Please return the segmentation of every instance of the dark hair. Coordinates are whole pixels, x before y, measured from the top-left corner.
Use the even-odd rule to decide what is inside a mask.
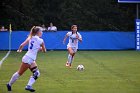
[[[77,27],[77,25],[72,25],[71,28],[72,33],[73,35],[73,30],[72,29],[75,27]],[[77,30],[76,33],[77,35]]]

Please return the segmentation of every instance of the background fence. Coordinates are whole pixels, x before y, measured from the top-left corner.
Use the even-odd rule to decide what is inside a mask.
[[[135,32],[115,32],[107,31],[101,32],[97,31],[83,31],[81,32],[80,32],[83,38],[83,42],[81,43],[79,43],[79,50],[116,50],[131,49],[135,49]],[[68,31],[59,31],[57,32],[44,32],[42,38],[44,39],[47,49],[52,50],[62,50],[66,49],[66,46],[68,42],[68,38],[66,43],[64,46],[62,42],[65,35]],[[11,45],[11,49],[13,50],[17,50],[19,46],[27,37],[29,33],[28,31],[14,31],[12,32]],[[9,48],[9,32],[0,32],[0,50],[8,50]],[[27,46],[23,48],[25,49],[23,50],[27,50]]]

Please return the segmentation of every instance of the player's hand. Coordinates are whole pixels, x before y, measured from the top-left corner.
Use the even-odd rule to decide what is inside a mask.
[[[42,47],[40,47],[38,51],[42,51]]]
[[[76,38],[79,39],[79,37],[76,33]]]
[[[21,50],[17,50],[18,53],[21,53],[23,51]]]

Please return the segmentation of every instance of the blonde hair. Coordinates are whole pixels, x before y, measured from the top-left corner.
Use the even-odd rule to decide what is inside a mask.
[[[28,39],[32,38],[32,36],[34,36],[40,31],[42,31],[40,26],[33,26],[30,31],[30,33],[28,37]]]

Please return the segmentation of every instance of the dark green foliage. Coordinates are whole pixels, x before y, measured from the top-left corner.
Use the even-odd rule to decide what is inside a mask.
[[[12,23],[13,29],[16,30],[28,30],[34,25],[40,25],[44,24],[49,27],[49,23],[52,22],[57,26],[59,30],[69,30],[71,25],[73,24],[77,24],[79,26],[79,30],[103,30],[124,31],[134,31],[134,25],[136,13],[136,4],[120,4],[115,0],[2,0],[4,1],[0,1],[0,25],[4,25],[8,28],[9,23]]]

